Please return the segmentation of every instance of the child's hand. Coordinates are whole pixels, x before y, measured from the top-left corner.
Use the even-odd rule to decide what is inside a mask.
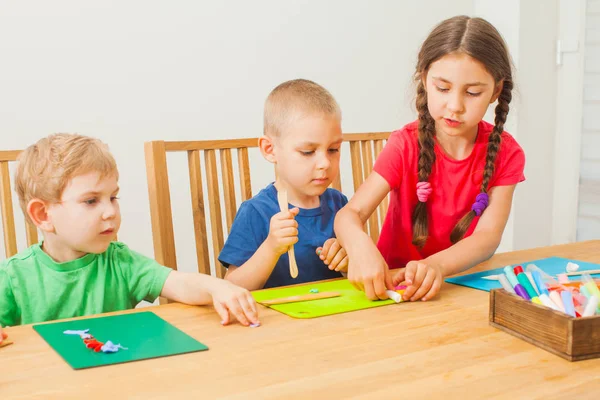
[[[393,284],[396,286],[403,282],[406,282],[407,287],[403,295],[404,300],[416,301],[420,299],[424,301],[428,300],[434,297],[439,291],[442,283],[443,277],[440,267],[420,261],[412,261],[407,264],[405,268],[400,269],[393,278]]]
[[[287,211],[283,211],[276,214],[271,218],[269,234],[266,240],[270,245],[275,254],[280,256],[288,251],[289,247],[298,241],[298,224],[294,218],[299,212],[299,208],[294,208]]]
[[[237,320],[243,325],[247,326],[251,324],[260,324],[257,311],[256,303],[249,291],[245,289],[233,284],[228,281],[219,279],[214,282],[213,287],[210,292],[213,300],[214,308],[221,317],[223,326],[231,322],[230,317],[230,313],[234,315]]]
[[[0,343],[1,343],[9,336],[4,332],[3,331],[1,325],[0,328]]]
[[[366,297],[371,300],[384,300],[388,298],[385,290],[393,290],[394,287],[388,266],[381,254],[371,239],[366,234],[361,242],[354,244],[349,255],[348,280],[356,288],[365,292]]]
[[[331,270],[339,271],[343,272],[347,272],[348,268],[348,258],[346,252],[339,243],[336,238],[331,238],[324,242],[323,247],[316,248],[316,252],[328,267]]]

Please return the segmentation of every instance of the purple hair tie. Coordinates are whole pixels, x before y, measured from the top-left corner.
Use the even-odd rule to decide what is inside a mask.
[[[476,216],[480,216],[487,207],[489,203],[489,197],[487,193],[481,193],[476,196],[476,200],[473,204],[471,208],[471,210],[475,212]]]

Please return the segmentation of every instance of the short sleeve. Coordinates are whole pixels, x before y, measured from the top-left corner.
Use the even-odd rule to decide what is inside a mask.
[[[130,249],[124,243],[115,243],[115,250],[113,254],[113,262],[119,266],[127,280],[129,292],[134,304],[136,304],[143,300],[153,302],[161,293],[165,282],[172,269],[161,265],[154,260]]]
[[[405,127],[403,129],[393,132],[390,136],[384,148],[377,158],[373,168],[373,170],[383,177],[388,183],[391,189],[395,189],[399,187],[406,169],[407,161],[411,156],[414,151],[412,144],[415,140],[412,130]]]
[[[492,180],[490,183],[490,187],[497,186],[505,186],[514,185],[525,180],[524,172],[525,164],[525,155],[523,150],[519,144],[515,141],[513,137],[505,133],[503,140],[496,171]]]
[[[9,277],[5,269],[0,266],[0,326],[2,327],[20,325],[18,308],[11,285]]]
[[[344,207],[348,202],[348,198],[343,194],[341,194],[342,202],[342,207]]]
[[[242,203],[237,213],[224,246],[219,255],[219,260],[226,269],[231,265],[239,267],[249,260],[254,254],[268,235],[270,220],[266,220],[264,216],[249,203]]]

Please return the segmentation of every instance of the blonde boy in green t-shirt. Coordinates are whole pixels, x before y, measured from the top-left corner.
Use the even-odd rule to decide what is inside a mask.
[[[124,244],[114,241],[121,222],[118,198],[118,172],[116,164],[106,145],[94,138],[71,134],[55,134],[41,140],[26,149],[19,157],[15,184],[21,207],[25,215],[43,234],[43,241],[0,263],[0,344],[7,337],[1,327],[59,319],[134,308],[142,300],[153,301],[160,295],[175,301],[197,305],[213,303],[224,324],[230,323],[230,312],[244,325],[259,324],[256,303],[248,291],[229,282],[202,274],[177,272],[131,250]]]

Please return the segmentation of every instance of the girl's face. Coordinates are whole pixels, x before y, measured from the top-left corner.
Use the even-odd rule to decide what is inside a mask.
[[[478,123],[482,120],[490,104],[496,100],[502,89],[502,83],[496,84],[492,76],[481,63],[468,55],[461,53],[453,53],[445,56],[431,64],[424,79],[424,83],[427,94],[429,112],[435,121],[437,135],[456,137],[475,137]]]

